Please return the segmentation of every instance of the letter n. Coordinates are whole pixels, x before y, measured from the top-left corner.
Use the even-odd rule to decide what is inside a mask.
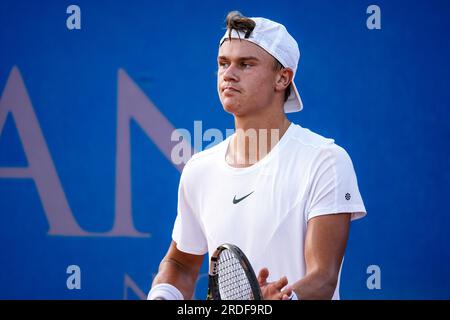
[[[113,229],[107,234],[112,235],[119,235],[148,236],[148,234],[139,233],[134,229],[132,219],[131,192],[131,158],[130,135],[130,127],[131,119],[135,121],[158,148],[161,152],[178,171],[182,170],[184,164],[175,164],[171,159],[171,151],[175,144],[171,139],[172,133],[175,129],[167,119],[147,97],[127,74],[124,70],[119,69],[118,74],[118,90],[117,131],[116,172],[115,221]]]

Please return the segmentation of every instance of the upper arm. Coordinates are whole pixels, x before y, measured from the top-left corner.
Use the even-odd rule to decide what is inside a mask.
[[[160,264],[158,273],[153,282],[153,286],[159,283],[169,283],[178,288],[186,299],[191,299],[194,291],[197,278],[205,255],[198,255],[186,253],[178,249],[176,245],[176,242],[172,241],[167,253]]]
[[[304,253],[305,251],[306,274],[316,272],[320,273],[330,282],[336,284],[338,277],[341,264],[345,250],[349,233],[351,213],[341,213],[339,214],[331,214],[319,216],[310,219],[308,223],[306,235]]]
[[[352,213],[352,220],[365,216],[366,212],[362,198],[359,190],[355,171],[350,157],[346,151],[337,145],[333,144],[319,151],[313,162],[311,169],[310,187],[305,216],[306,220],[325,214],[336,213]]]
[[[178,249],[175,241],[172,241],[168,251],[163,261],[170,261],[177,264],[177,265],[188,273],[197,276],[203,261],[204,255],[199,255],[186,253]]]

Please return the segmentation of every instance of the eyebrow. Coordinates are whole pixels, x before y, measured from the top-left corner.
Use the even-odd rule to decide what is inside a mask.
[[[246,56],[244,57],[240,57],[236,60],[241,61],[246,61],[251,60],[260,61],[257,57],[253,56]],[[218,60],[229,60],[229,58],[225,56],[218,56]]]

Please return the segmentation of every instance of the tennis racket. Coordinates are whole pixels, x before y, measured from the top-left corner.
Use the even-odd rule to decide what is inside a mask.
[[[223,244],[217,248],[211,258],[210,264],[209,275],[208,300],[262,300],[263,298],[257,279],[250,263],[245,255],[237,246],[230,244]]]

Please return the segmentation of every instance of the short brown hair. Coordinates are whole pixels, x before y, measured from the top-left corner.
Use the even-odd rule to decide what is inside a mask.
[[[248,38],[254,29],[256,25],[255,21],[249,18],[244,16],[238,11],[232,11],[227,14],[226,21],[226,26],[228,30],[228,39],[231,40],[231,34],[232,30],[238,31],[239,40],[240,38],[239,32],[245,33],[244,38]],[[284,67],[277,59],[273,57],[274,59],[274,65],[273,65],[275,72],[284,68]],[[285,90],[285,94],[284,101],[286,102],[291,92],[290,84]]]

